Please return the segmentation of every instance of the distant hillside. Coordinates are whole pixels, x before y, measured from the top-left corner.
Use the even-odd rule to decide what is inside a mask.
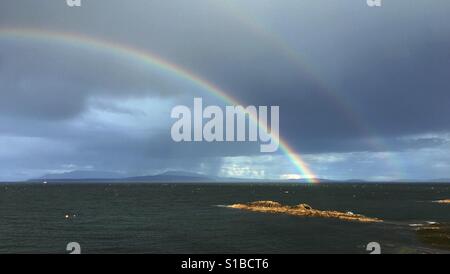
[[[208,182],[215,181],[215,179],[201,174],[185,172],[175,172],[171,171],[156,175],[147,176],[129,177],[120,179],[121,182]]]
[[[431,180],[431,182],[448,183],[450,182],[450,179],[448,178],[441,178],[439,179]]]
[[[57,174],[49,174],[42,176],[43,177],[37,179],[33,179],[33,181],[38,180],[45,180],[49,181],[56,180],[84,180],[95,179],[93,180],[103,179],[107,180],[114,179],[118,179],[122,177],[121,174],[112,172],[92,171],[70,171],[72,172],[68,172]]]
[[[48,174],[36,179],[28,180],[32,182],[41,182],[46,181],[50,182],[54,181],[61,182],[80,182],[82,181],[87,182],[91,181],[100,182],[198,182],[215,181],[215,178],[205,176],[200,174],[178,171],[173,171],[155,175],[130,177],[123,177],[121,174],[112,172],[88,171],[74,171],[58,174]]]
[[[170,171],[155,175],[128,177],[124,177],[122,174],[113,172],[93,171],[73,171],[69,172],[56,174],[48,174],[39,178],[28,180],[31,182],[103,182],[121,182],[125,183],[130,182],[142,183],[175,182],[216,182],[239,183],[310,183],[305,179],[277,180],[246,179],[209,176],[197,173],[181,171]],[[437,183],[446,183],[450,182],[450,179],[442,178],[444,179],[416,180],[399,180],[385,183],[418,183],[422,182]],[[318,179],[322,183],[371,183],[370,181],[366,181],[359,179],[339,181],[338,180]]]

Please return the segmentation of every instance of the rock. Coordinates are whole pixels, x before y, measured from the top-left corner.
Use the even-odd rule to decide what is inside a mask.
[[[310,205],[306,204],[300,204],[294,207],[297,209],[310,210],[312,210],[312,207]]]
[[[272,207],[276,208],[277,207],[281,207],[282,205],[280,203],[272,201],[258,201],[250,203],[251,206],[258,207]]]
[[[371,218],[361,215],[350,212],[345,213],[336,211],[327,211],[317,210],[306,204],[301,204],[294,206],[286,206],[274,201],[258,201],[245,204],[234,204],[227,207],[238,209],[250,211],[277,214],[286,214],[296,216],[306,216],[313,217],[332,218],[339,219],[349,221],[354,221],[368,223],[378,222],[382,222],[382,220],[375,218]]]

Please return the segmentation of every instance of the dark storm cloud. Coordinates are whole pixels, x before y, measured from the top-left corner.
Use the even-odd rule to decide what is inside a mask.
[[[448,13],[450,5],[447,1],[413,1],[385,1],[383,8],[370,10],[363,1],[282,1],[276,3],[264,0],[237,2],[240,12],[249,16],[241,16],[210,1],[154,1],[84,0],[82,9],[67,8],[64,0],[20,1],[3,1],[0,5],[0,27],[28,27],[82,34],[129,45],[151,51],[215,83],[245,104],[258,105],[279,105],[281,109],[281,135],[300,152],[309,153],[406,151],[440,147],[448,143],[444,137],[420,137],[427,133],[443,134],[450,131],[450,52],[450,27]],[[257,155],[258,145],[238,144],[174,144],[169,135],[169,125],[157,121],[153,130],[136,128],[121,130],[108,124],[99,126],[91,120],[86,128],[76,126],[85,115],[94,109],[103,115],[120,114],[122,119],[137,120],[133,115],[152,116],[111,102],[121,102],[129,99],[168,98],[178,103],[192,104],[191,95],[205,95],[180,79],[107,52],[42,41],[0,41],[0,136],[10,136],[5,141],[18,148],[28,140],[47,151],[30,149],[29,156],[12,156],[5,152],[4,168],[27,167],[30,171],[54,169],[64,164],[72,164],[78,167],[93,166],[100,170],[122,170],[129,173],[155,172],[169,166],[177,169],[218,171],[222,163],[221,156]],[[45,155],[45,162],[35,155]],[[26,138],[13,142],[12,137]]]
[[[428,32],[423,32],[421,36],[411,41],[405,41],[401,49],[397,48],[399,55],[392,55],[392,51],[380,52],[374,49],[375,55],[362,58],[364,66],[360,63],[356,63],[351,76],[346,77],[348,83],[342,87],[351,92],[351,96],[361,105],[365,106],[365,116],[368,122],[383,134],[414,134],[426,131],[448,131],[450,127],[450,110],[449,106],[450,98],[450,78],[450,52],[446,49],[450,48],[450,40],[448,36],[438,37]],[[364,90],[364,97],[358,94],[358,90]]]
[[[206,78],[215,79],[214,75],[208,75],[207,71],[215,71],[217,74],[231,74],[238,63],[255,62],[261,56],[267,53],[271,54],[277,50],[267,46],[261,39],[245,29],[241,30],[239,23],[222,12],[212,9],[206,1],[173,1],[164,2],[134,1],[126,5],[121,1],[85,1],[82,9],[71,9],[66,7],[64,1],[26,1],[20,4],[13,2],[2,3],[0,22],[4,27],[15,27],[20,26],[71,33],[79,33],[119,44],[127,44],[134,47],[146,49],[184,66]],[[11,106],[17,101],[22,101],[25,109],[32,113],[50,118],[59,116],[39,101],[34,102],[19,90],[21,81],[24,77],[30,86],[45,89],[40,92],[42,101],[49,100],[50,105],[56,106],[55,101],[60,101],[60,109],[65,110],[60,116],[66,119],[77,114],[85,108],[87,97],[100,93],[119,96],[142,95],[171,95],[191,92],[185,88],[176,84],[176,77],[169,80],[156,70],[150,70],[130,59],[117,57],[103,50],[95,51],[60,44],[46,43],[46,37],[39,41],[24,41],[19,49],[2,49],[0,57],[9,72],[3,75],[4,89],[2,101],[5,106]],[[77,97],[72,100],[65,100],[65,95]],[[224,69],[217,71],[216,67],[222,64]],[[56,82],[53,88],[48,82]]]
[[[246,62],[241,77],[232,74],[223,82],[237,84],[229,90],[239,90],[243,101],[267,104],[279,104],[282,110],[281,131],[300,151],[313,152],[368,150],[378,150],[380,147],[370,147],[365,140],[374,137],[383,139],[387,146],[395,146],[397,137],[428,132],[446,132],[450,130],[450,79],[449,27],[446,11],[450,10],[449,3],[441,1],[432,5],[428,2],[420,1],[411,6],[406,0],[388,4],[381,10],[375,11],[346,2],[327,5],[316,2],[314,11],[323,12],[335,21],[317,17],[310,21],[320,21],[321,24],[296,24],[303,34],[297,42],[309,45],[298,47],[300,53],[308,52],[317,57],[311,64],[327,69],[316,72],[318,80],[313,81],[303,76],[297,67],[279,55],[263,56],[261,62]],[[285,7],[279,10],[280,15],[290,11]],[[292,20],[302,21],[301,17]]]
[[[174,96],[182,90],[176,79],[171,79],[166,75],[141,63],[134,66],[128,63],[127,59],[98,51],[91,51],[74,47],[49,45],[42,41],[27,40],[19,47],[13,47],[11,42],[0,47],[2,64],[0,79],[1,90],[0,97],[0,112],[6,114],[30,116],[34,118],[55,119],[65,119],[75,116],[85,110],[88,97],[105,96],[122,98],[131,97],[162,96]]]

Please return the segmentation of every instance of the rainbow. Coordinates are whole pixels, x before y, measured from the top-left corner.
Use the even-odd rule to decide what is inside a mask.
[[[129,46],[78,34],[36,29],[20,28],[0,28],[0,39],[12,38],[21,39],[42,40],[46,42],[51,42],[70,45],[88,49],[101,51],[152,66],[164,71],[175,75],[199,87],[230,105],[244,105],[214,84],[178,65],[170,62],[152,53]],[[283,152],[295,166],[305,180],[311,183],[320,183],[317,177],[302,158],[288,143],[288,142],[280,137],[277,141],[279,142],[280,148]],[[250,115],[250,119],[257,123],[269,133],[268,126],[259,122],[257,116]]]
[[[349,100],[346,100],[317,76],[318,69],[314,67],[314,63],[306,63],[303,55],[284,39],[275,32],[266,24],[258,18],[250,13],[238,5],[239,1],[214,1],[213,3],[220,9],[225,11],[239,21],[241,25],[245,26],[253,33],[260,36],[287,57],[288,60],[300,70],[302,74],[315,83],[317,87],[326,97],[330,99],[349,122],[350,122],[364,134],[367,136],[366,140],[367,144],[371,146],[377,151],[390,151],[389,147],[376,137],[376,132],[361,119],[362,115],[356,112],[355,109]],[[391,155],[389,159],[390,165],[399,177],[403,176],[406,174],[402,165],[398,159]]]

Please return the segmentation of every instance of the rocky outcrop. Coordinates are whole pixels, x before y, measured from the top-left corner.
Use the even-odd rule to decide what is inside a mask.
[[[441,200],[435,201],[436,203],[445,204],[450,204],[450,199],[443,199],[445,200]]]
[[[289,206],[283,205],[277,202],[271,201],[258,201],[245,204],[234,204],[227,207],[231,208],[251,211],[258,212],[270,213],[275,214],[286,214],[296,216],[316,217],[329,218],[339,219],[347,221],[352,221],[368,223],[378,222],[382,222],[382,220],[375,218],[371,218],[361,215],[350,212],[325,211],[314,209],[310,206],[306,204],[301,204],[294,206]]]

